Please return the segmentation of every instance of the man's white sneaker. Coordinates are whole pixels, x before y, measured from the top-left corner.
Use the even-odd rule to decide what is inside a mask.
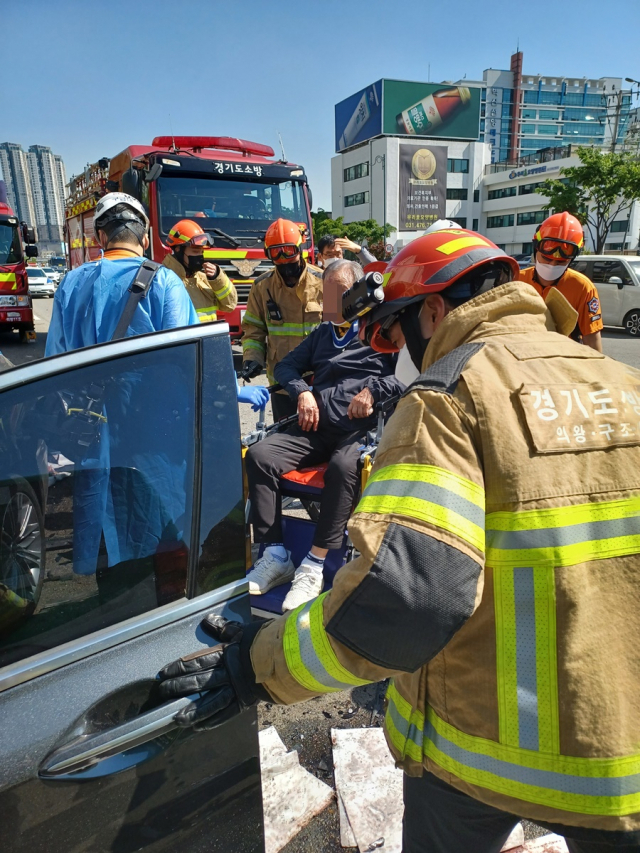
[[[264,594],[274,587],[290,581],[294,577],[295,569],[289,553],[287,551],[287,561],[283,562],[272,555],[269,550],[265,550],[263,556],[255,562],[252,572],[248,573],[249,589],[250,594]]]
[[[302,564],[295,573],[292,586],[283,603],[282,608],[283,612],[294,610],[299,606],[315,598],[322,592],[324,581],[322,573],[314,569],[309,569]]]

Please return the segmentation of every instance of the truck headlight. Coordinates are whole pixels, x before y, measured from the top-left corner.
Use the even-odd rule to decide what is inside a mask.
[[[29,305],[29,297],[26,295],[20,295],[16,297],[17,299],[17,305],[20,306],[24,306],[28,307]]]

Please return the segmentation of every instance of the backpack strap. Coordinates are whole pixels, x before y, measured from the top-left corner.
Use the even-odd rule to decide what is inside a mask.
[[[112,336],[111,341],[120,339],[124,337],[128,329],[138,304],[147,294],[152,284],[156,274],[161,265],[156,262],[145,258],[139,268],[129,288],[129,297],[119,321]]]

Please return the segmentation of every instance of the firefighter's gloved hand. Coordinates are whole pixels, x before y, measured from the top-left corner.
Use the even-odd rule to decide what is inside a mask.
[[[262,373],[263,369],[262,365],[256,361],[252,360],[248,360],[243,362],[242,368],[239,374],[240,378],[248,381]]]
[[[220,645],[193,653],[177,660],[163,668],[158,675],[162,699],[170,700],[198,693],[204,694],[174,717],[178,726],[201,731],[214,728],[252,705],[263,696],[263,692],[255,683],[248,661],[248,648],[261,624],[244,625],[210,614],[201,622],[201,627],[211,636],[220,641]],[[241,656],[241,643],[247,627],[247,653]]]
[[[270,394],[266,387],[262,386],[245,386],[238,389],[237,398],[239,402],[251,403],[253,411],[257,411],[265,407],[270,398]]]

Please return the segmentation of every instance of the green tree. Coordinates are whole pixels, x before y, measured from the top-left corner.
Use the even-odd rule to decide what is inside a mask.
[[[386,260],[390,255],[385,251],[385,229],[373,219],[345,224],[342,217],[333,220],[326,211],[321,209],[312,214],[314,240],[316,244],[321,237],[328,235],[339,237],[346,237],[360,245],[366,244],[373,255],[380,260]],[[388,223],[386,229],[386,239],[397,229]]]
[[[579,147],[577,153],[582,165],[566,168],[561,171],[561,178],[542,182],[535,191],[549,198],[545,211],[554,212],[567,211],[577,217],[587,229],[596,253],[602,252],[613,221],[622,212],[630,209],[634,200],[640,199],[640,160],[629,152],[617,153],[590,147]]]

